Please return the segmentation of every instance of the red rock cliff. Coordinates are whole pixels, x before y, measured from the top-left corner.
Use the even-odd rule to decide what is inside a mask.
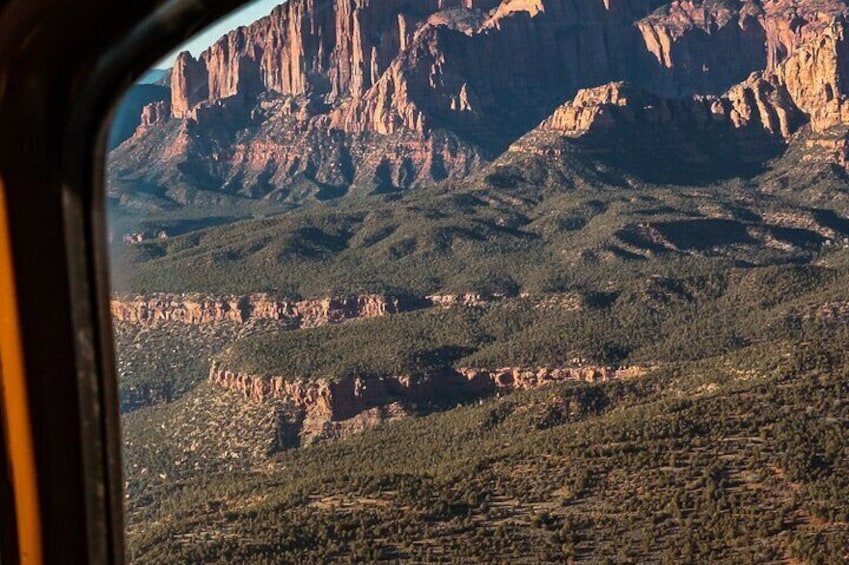
[[[679,0],[666,4],[658,0],[290,0],[263,19],[225,35],[197,59],[183,53],[173,67],[171,121],[149,111],[138,136],[115,151],[115,170],[132,177],[153,177],[167,192],[171,186],[195,183],[188,171],[201,171],[206,186],[215,178],[223,189],[251,197],[332,199],[353,190],[383,193],[447,179],[464,179],[558,110],[554,121],[566,119],[557,108],[583,90],[622,80],[664,100],[703,97],[684,106],[704,118],[700,105],[706,107],[708,122],[718,117],[742,132],[752,160],[774,156],[757,148],[749,133],[758,128],[785,139],[805,121],[817,132],[849,122],[845,105],[847,44],[844,19],[846,0],[706,2]],[[173,199],[186,199],[185,191],[174,191]]]
[[[377,295],[364,295],[353,297],[327,298],[293,301],[278,299],[266,294],[253,294],[241,296],[213,296],[194,294],[172,295],[168,293],[144,297],[116,297],[111,300],[111,313],[116,320],[144,325],[171,322],[190,324],[202,324],[223,322],[244,323],[252,319],[262,319],[284,321],[300,327],[313,327],[355,318],[374,317],[400,312],[412,306],[397,298]]]
[[[413,0],[294,0],[277,7],[269,16],[224,36],[196,60],[183,53],[172,71],[173,115],[185,117],[195,104],[263,90],[295,96],[317,96],[329,104],[353,101],[334,115],[333,125],[351,131],[389,132],[399,127],[421,132],[428,127],[428,119],[469,120],[464,114],[491,111],[507,98],[531,106],[543,90],[554,97],[567,96],[579,88],[625,78],[663,94],[720,93],[755,70],[771,71],[804,44],[820,36],[847,6],[838,0],[802,3],[784,0],[770,2],[710,3],[677,0],[664,6],[659,0],[507,0],[501,1]],[[467,12],[483,13],[475,20]]]
[[[555,132],[567,138],[601,139],[597,147],[615,151],[616,141],[633,147],[634,140],[626,137],[629,133],[650,142],[653,137],[676,150],[676,158],[684,162],[707,162],[707,154],[726,148],[731,148],[723,158],[725,162],[740,160],[751,163],[761,162],[770,156],[765,150],[787,142],[806,124],[815,136],[838,129],[841,137],[835,141],[833,136],[806,140],[809,146],[822,145],[820,153],[840,165],[846,166],[846,129],[849,123],[849,25],[839,16],[827,25],[820,26],[817,37],[800,45],[784,46],[779,51],[790,54],[773,68],[756,72],[720,96],[709,95],[678,98],[663,98],[627,83],[617,82],[579,91],[575,97],[555,110],[539,129],[514,147],[521,151],[541,151],[549,141],[537,142],[542,132]]]
[[[484,396],[506,390],[528,390],[559,382],[603,382],[641,377],[647,370],[639,367],[619,368],[589,366],[573,367],[507,367],[496,369],[462,368],[439,375],[423,376],[395,375],[368,379],[352,376],[344,376],[339,378],[293,379],[280,376],[259,375],[229,370],[216,361],[210,367],[209,379],[214,385],[238,392],[246,398],[255,402],[280,401],[302,413],[300,436],[309,442],[326,433],[328,429],[338,429],[335,438],[346,435],[345,431],[360,431],[383,420],[381,416],[389,406],[397,406],[391,412],[397,416],[405,413],[401,405],[406,402],[428,402]]]

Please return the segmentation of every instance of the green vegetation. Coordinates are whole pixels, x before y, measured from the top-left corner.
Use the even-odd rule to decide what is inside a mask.
[[[479,316],[474,312],[429,309],[430,310],[380,318],[357,320],[343,324],[293,332],[283,332],[239,340],[227,349],[221,357],[226,367],[252,373],[275,374],[291,377],[381,376],[395,374],[419,374],[442,368],[463,357],[490,339],[478,322]]]
[[[161,324],[148,328],[114,320],[113,325],[117,366],[120,377],[119,386],[120,412],[128,412],[145,406],[173,402],[190,391],[207,377],[212,360],[230,343],[245,337],[281,331],[286,326],[270,321],[242,326],[231,324],[211,324],[194,326],[181,323]]]
[[[221,329],[186,327],[166,325],[152,330],[140,328],[127,323],[115,322],[113,326],[115,339],[115,348],[120,379],[119,391],[121,412],[126,412],[147,405],[173,401],[192,389],[201,381],[208,370],[211,356],[229,341],[225,332]]]
[[[754,342],[802,338],[818,305],[841,299],[848,277],[836,271],[815,267],[768,267],[753,269],[736,269],[712,275],[678,279],[657,276],[629,278],[626,272],[605,292],[584,290],[578,298],[550,295],[495,300],[479,307],[434,308],[294,332],[278,332],[238,340],[218,356],[228,368],[251,373],[280,375],[293,378],[309,377],[374,376],[426,373],[449,367],[555,366],[568,365],[576,358],[600,364],[652,364],[701,359],[737,350]]]
[[[147,332],[119,327],[125,373],[122,394],[141,395],[124,419],[130,555],[135,562],[272,563],[483,563],[498,562],[681,563],[846,562],[849,543],[849,353],[849,250],[845,179],[832,170],[792,167],[801,161],[792,152],[760,175],[694,186],[654,186],[592,162],[572,162],[559,169],[509,155],[469,182],[406,194],[346,198],[262,218],[264,202],[230,215],[240,221],[207,227],[178,220],[182,235],[112,249],[126,276],[114,286],[129,291],[273,292],[306,297],[372,292],[475,292],[505,296],[480,307],[426,310],[311,329],[157,327]],[[210,356],[224,358],[229,368],[294,377],[428,373],[447,366],[562,365],[579,358],[589,362],[656,366],[640,379],[602,384],[560,384],[385,423],[347,439],[279,452],[282,406],[248,403],[242,396],[202,383]]]
[[[193,450],[171,454],[181,465],[149,456],[160,449],[137,449],[127,462],[131,469],[144,467],[147,472],[130,471],[127,479],[146,496],[131,507],[130,553],[136,562],[396,562],[561,562],[565,560],[624,563],[664,562],[761,563],[793,558],[812,563],[837,563],[846,560],[849,482],[846,383],[849,366],[849,334],[842,328],[806,349],[777,343],[695,363],[673,365],[645,379],[597,385],[560,385],[387,425],[339,442],[283,453],[270,465],[204,453],[198,470]],[[191,404],[198,428],[215,416],[205,414],[193,397],[168,408],[136,412],[127,419],[126,436],[133,445],[158,446],[179,443],[164,441],[181,403]],[[227,427],[211,429],[205,450],[213,449],[241,423],[232,421]]]
[[[846,270],[834,254],[828,266],[778,266],[735,269],[680,278],[645,276],[639,270],[623,273],[612,285],[580,290],[580,310],[560,295],[505,299],[477,308],[433,309],[312,329],[241,336],[227,349],[226,360],[250,371],[319,376],[430,370],[444,364],[555,364],[579,355],[599,360],[659,364],[660,368],[640,379],[603,384],[562,384],[386,424],[347,439],[273,455],[279,406],[248,403],[239,395],[204,384],[171,403],[142,408],[124,416],[125,466],[129,495],[130,553],[134,562],[509,562],[756,563],[793,559],[826,564],[844,561],[849,537],[849,462],[846,433],[849,332],[839,304],[845,304]]]
[[[185,224],[174,238],[114,248],[113,259],[128,276],[115,282],[117,291],[203,291],[222,293],[270,290],[303,297],[401,289],[416,295],[446,291],[521,292],[552,292],[586,282],[616,281],[623,271],[684,277],[735,267],[808,263],[841,248],[849,232],[845,181],[811,165],[801,170],[781,161],[761,176],[685,186],[649,184],[593,163],[581,163],[581,170],[563,170],[509,153],[488,171],[463,183],[402,194],[347,197],[342,201],[310,204],[266,218],[261,203],[233,207],[239,214],[216,213],[221,216],[256,218],[204,229]],[[154,225],[156,216],[146,215],[146,223]],[[133,216],[124,211],[125,224]]]

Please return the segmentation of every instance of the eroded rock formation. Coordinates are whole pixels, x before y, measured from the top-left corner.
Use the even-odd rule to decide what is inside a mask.
[[[281,401],[293,409],[302,442],[309,443],[318,439],[337,438],[362,430],[388,419],[403,417],[406,413],[405,405],[421,403],[447,403],[487,396],[501,391],[528,390],[559,382],[603,382],[639,377],[646,373],[646,369],[639,367],[618,368],[597,366],[555,367],[507,367],[496,369],[474,368],[461,368],[432,375],[392,375],[376,378],[349,376],[334,378],[305,379],[253,374],[230,370],[214,360],[208,378],[214,385],[238,392],[247,399],[256,402]]]
[[[610,152],[623,150],[614,142],[617,138],[625,144],[638,145],[638,138],[672,148],[680,160],[687,162],[706,162],[708,154],[719,154],[725,164],[738,159],[755,164],[768,158],[776,143],[783,145],[806,124],[813,134],[822,134],[836,127],[846,128],[849,124],[846,83],[849,78],[849,45],[847,41],[847,25],[840,16],[828,25],[818,27],[819,33],[816,38],[800,45],[785,45],[777,51],[791,54],[771,68],[756,72],[721,95],[696,95],[687,97],[665,98],[629,83],[615,82],[580,90],[574,98],[557,108],[540,126],[539,130],[554,132],[569,138],[599,138],[598,147],[605,146]],[[828,138],[834,147],[832,161],[839,164],[845,163],[845,142]],[[827,140],[815,138],[805,142],[823,144]]]
[[[529,390],[552,383],[573,381],[592,383],[613,381],[639,377],[646,373],[646,369],[639,367],[573,366],[575,367],[506,367],[497,369],[475,368],[461,368],[457,370],[465,379],[475,387],[517,390]]]
[[[627,83],[612,83],[579,91],[575,98],[557,109],[536,131],[514,145],[514,150],[551,150],[550,136],[539,141],[539,134],[552,133],[570,139],[582,140],[582,147],[610,153],[638,152],[650,149],[660,155],[665,152],[683,162],[697,164],[727,166],[735,162],[758,163],[778,153],[790,135],[806,122],[806,115],[799,110],[786,89],[754,75],[742,83],[736,85],[723,96],[696,96],[685,98],[663,98]]]
[[[349,99],[353,102],[334,112],[332,124],[345,130],[390,133],[400,126],[422,134],[434,115],[476,113],[499,107],[495,98],[536,99],[541,86],[547,88],[555,97],[617,78],[630,80],[660,94],[720,93],[755,71],[772,72],[803,45],[817,44],[847,7],[841,1],[706,3],[689,1],[623,0],[611,3],[588,0],[512,0],[479,2],[448,0],[370,2],[365,0],[299,0],[280,5],[268,17],[225,35],[197,60],[183,53],[173,68],[174,117],[185,117],[196,104],[264,91],[299,97],[320,98],[329,105]],[[814,49],[834,51],[833,44]]]
[[[545,120],[554,127],[576,130],[617,126],[642,118],[684,129],[728,129],[748,162],[773,157],[776,137],[781,143],[806,123],[816,134],[848,123],[845,0],[705,2],[689,0],[487,0],[291,0],[253,24],[231,31],[196,59],[184,52],[172,69],[170,117],[163,120],[163,106],[146,108],[139,134],[116,150],[114,171],[124,176],[140,175],[164,187],[221,184],[221,191],[283,199],[337,198],[353,190],[381,193],[468,176]],[[593,104],[591,98],[623,80],[642,92]],[[183,189],[175,199],[190,200]],[[681,143],[673,134],[666,145]]]
[[[179,294],[158,293],[150,295],[114,296],[110,302],[111,314],[115,320],[146,326],[162,323],[179,323],[192,325],[211,324],[225,322],[243,324],[253,320],[271,320],[285,322],[293,327],[310,328],[357,318],[372,318],[430,307],[479,307],[508,297],[501,295],[486,295],[478,293],[436,294],[422,297],[365,294],[353,296],[327,297],[299,300],[288,300],[265,293],[256,293],[241,295],[213,295],[197,293]],[[536,306],[546,307],[553,304],[568,305],[572,308],[580,308],[580,297],[574,294],[556,294],[543,297],[521,295]]]
[[[399,298],[379,295],[363,295],[352,297],[324,298],[296,301],[284,300],[260,293],[241,296],[213,296],[197,294],[185,294],[181,295],[163,294],[144,297],[114,297],[111,302],[111,313],[116,320],[143,325],[171,322],[190,324],[203,324],[225,322],[241,324],[253,319],[275,320],[286,322],[297,327],[314,327],[355,318],[366,318],[387,315],[415,308],[417,305]]]
[[[142,110],[140,128],[143,129],[153,127],[158,124],[163,123],[167,120],[171,110],[169,103],[164,101],[159,101],[144,106]]]
[[[788,137],[805,119],[786,90],[754,74],[746,81],[733,87],[722,97],[706,96],[672,99],[662,98],[623,82],[605,84],[596,88],[580,90],[574,99],[561,106],[542,124],[543,128],[558,131],[570,137],[579,137],[586,134],[622,130],[635,126],[658,125],[681,129],[689,129],[691,133],[700,135],[710,128],[723,128],[730,130],[755,129],[775,136]]]

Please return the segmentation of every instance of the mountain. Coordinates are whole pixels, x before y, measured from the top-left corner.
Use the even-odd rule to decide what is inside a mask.
[[[107,146],[110,150],[117,147],[126,140],[132,137],[142,122],[142,114],[150,104],[167,100],[170,92],[167,88],[157,84],[141,82],[131,87],[124,96],[113,117]]]
[[[592,151],[592,139],[605,130],[607,135],[633,135],[675,158],[679,171],[689,175],[692,166],[730,159],[740,165],[757,166],[785,151],[800,131],[811,135],[805,143],[818,144],[838,166],[846,166],[845,129],[849,122],[846,3],[841,0],[810,2],[709,1],[664,3],[656,0],[389,0],[379,3],[362,0],[294,0],[277,7],[269,16],[227,34],[196,59],[189,53],[180,54],[170,74],[170,100],[154,100],[142,109],[136,133],[111,154],[109,173],[116,190],[144,184],[161,206],[217,202],[228,196],[299,202],[396,191],[464,179],[485,167],[527,136],[555,148],[549,159],[558,161],[557,147],[563,139],[578,139]],[[653,168],[659,158],[646,154],[636,164]]]
[[[145,107],[156,102],[165,101],[170,97],[170,70],[158,69],[152,69],[136,81],[136,82],[124,95],[113,116],[108,141],[108,149],[111,150],[115,148],[133,135],[141,123],[142,119],[141,115]]]
[[[849,544],[849,405],[846,401],[849,334],[849,25],[845,0],[290,0],[261,20],[225,35],[197,58],[183,52],[150,101],[133,89],[120,113],[128,124],[108,163],[113,315],[123,436],[129,560],[133,562],[486,563],[845,563]]]

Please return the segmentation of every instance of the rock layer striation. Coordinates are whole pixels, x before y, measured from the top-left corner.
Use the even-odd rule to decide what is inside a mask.
[[[543,122],[581,128],[594,124],[619,125],[586,105],[588,94],[624,81],[662,102],[649,118],[676,121],[678,130],[692,123],[700,127],[718,122],[745,145],[753,161],[772,154],[755,145],[783,141],[807,123],[815,134],[847,124],[847,45],[844,0],[796,1],[792,0],[719,2],[631,0],[291,0],[253,24],[231,31],[198,57],[180,54],[172,70],[170,108],[160,103],[145,109],[139,133],[115,151],[113,173],[129,180],[140,175],[167,188],[177,182],[200,189],[283,199],[336,198],[354,191],[387,192],[469,175]],[[571,100],[571,111],[561,105]]]
[[[359,431],[388,419],[398,418],[406,414],[405,406],[453,402],[489,396],[500,391],[528,390],[559,382],[605,382],[642,376],[647,370],[639,367],[620,368],[597,366],[556,367],[506,367],[497,369],[461,368],[430,375],[389,375],[377,378],[346,376],[335,378],[304,379],[279,376],[252,374],[228,369],[215,360],[210,368],[209,379],[214,385],[238,392],[247,399],[256,402],[281,401],[292,409],[289,425],[295,427],[302,443],[309,443],[321,439],[343,437],[348,432]]]

